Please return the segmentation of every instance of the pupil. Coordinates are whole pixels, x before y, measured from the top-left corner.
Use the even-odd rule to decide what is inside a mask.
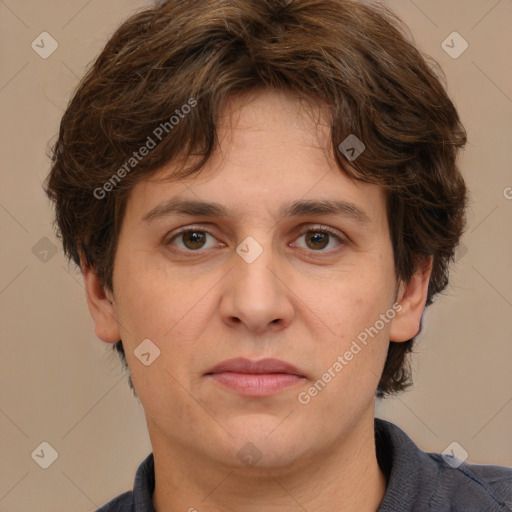
[[[327,244],[327,234],[325,233],[317,232],[310,237],[310,241],[312,239],[314,248],[319,248],[318,244],[319,242],[321,246],[320,248],[324,248]],[[322,245],[322,241],[324,242]]]
[[[191,242],[192,248],[199,248],[204,242],[204,233],[193,232],[189,232],[189,235],[186,237],[187,241]]]

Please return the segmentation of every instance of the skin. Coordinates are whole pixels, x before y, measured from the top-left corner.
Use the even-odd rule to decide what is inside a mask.
[[[133,187],[122,224],[114,265],[113,292],[103,289],[94,271],[84,268],[84,279],[96,336],[109,344],[122,338],[134,385],[144,409],[155,460],[156,485],[153,500],[156,511],[318,511],[376,511],[385,493],[386,480],[377,463],[374,442],[374,398],[390,340],[401,342],[417,335],[426,298],[430,267],[416,273],[409,283],[396,283],[384,192],[379,186],[351,181],[336,165],[330,153],[329,125],[324,109],[314,105],[309,111],[293,95],[263,90],[231,99],[219,124],[220,145],[200,175],[184,181],[158,179],[172,172],[172,165],[162,168],[150,179]],[[234,356],[259,360],[271,356],[294,364],[307,377],[292,387],[266,397],[243,397],[204,376],[215,365]],[[306,406],[298,401],[297,394],[310,388],[351,345],[356,336],[374,323],[398,301],[402,308]],[[278,218],[279,205],[299,199],[328,199],[349,201],[365,212],[371,222],[363,224],[345,216],[329,215]],[[160,202],[173,197],[217,202],[233,210],[235,215],[225,218],[172,215],[148,223],[141,219]],[[162,351],[149,367],[137,360],[133,351],[147,337]],[[264,251],[254,262],[248,264],[235,250],[248,235],[254,238]],[[209,232],[201,244],[175,235],[179,227],[193,226]],[[262,458],[251,467],[242,462],[236,454],[250,441]],[[339,235],[315,239],[317,225],[331,228]]]

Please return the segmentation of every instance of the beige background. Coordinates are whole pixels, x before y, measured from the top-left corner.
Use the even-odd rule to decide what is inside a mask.
[[[48,173],[47,144],[55,139],[61,114],[79,77],[120,21],[147,2],[140,0],[72,1],[0,0],[1,68],[0,83],[2,185],[0,195],[0,219],[2,231],[0,289],[1,308],[0,409],[1,450],[0,459],[0,510],[7,512],[90,512],[114,496],[132,487],[136,468],[151,449],[141,406],[131,394],[116,355],[94,336],[79,273],[66,263],[51,227],[51,211],[40,185]],[[414,390],[378,406],[378,415],[398,423],[424,450],[441,452],[455,440],[469,453],[469,461],[512,466],[512,392],[510,319],[512,315],[512,205],[511,138],[512,88],[510,63],[512,12],[512,0],[392,0],[387,2],[407,22],[420,48],[440,62],[447,75],[449,91],[457,106],[469,134],[469,144],[460,163],[472,193],[469,223],[447,293],[428,312],[414,362],[416,376]],[[58,459],[47,469],[40,468],[30,455],[45,440],[58,452]],[[30,45],[45,30],[58,42],[58,49],[46,59],[41,58]],[[470,46],[455,60],[440,45],[451,32],[458,31]]]

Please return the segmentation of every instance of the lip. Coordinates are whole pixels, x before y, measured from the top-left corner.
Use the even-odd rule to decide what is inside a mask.
[[[241,358],[234,358],[220,363],[208,371],[205,375],[222,386],[244,396],[268,396],[303,382],[307,379],[295,366],[280,360],[272,358],[268,358],[257,361]]]
[[[304,377],[296,367],[290,364],[275,358],[267,358],[256,361],[244,358],[233,358],[220,363],[208,371],[207,374],[214,374],[228,372],[251,374],[266,374],[277,373],[295,375]]]

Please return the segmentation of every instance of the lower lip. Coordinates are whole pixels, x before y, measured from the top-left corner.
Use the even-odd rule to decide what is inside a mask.
[[[230,372],[224,372],[210,375],[215,381],[232,390],[242,395],[249,396],[268,396],[295,385],[304,381],[306,378],[296,375],[280,373],[264,374],[253,374]]]

